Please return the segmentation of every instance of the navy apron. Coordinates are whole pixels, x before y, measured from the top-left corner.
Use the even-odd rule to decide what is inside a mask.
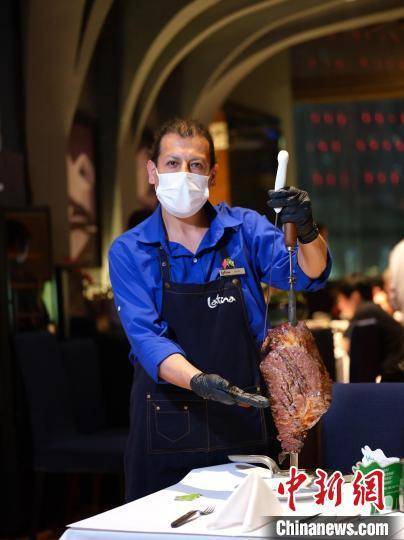
[[[177,483],[192,469],[226,463],[228,454],[271,454],[269,446],[276,446],[274,429],[268,409],[244,408],[237,405],[227,405],[201,398],[191,391],[169,384],[154,382],[138,362],[135,367],[130,406],[130,428],[125,458],[126,499],[130,501]],[[250,330],[240,281],[243,277],[221,277],[205,284],[190,284],[176,283],[171,280],[168,256],[161,245],[159,251],[163,283],[163,306],[161,315],[168,325],[170,338],[182,347],[189,362],[204,372],[218,374],[244,390],[261,394],[264,387],[259,370],[259,352]],[[220,252],[224,260],[227,255],[225,249]]]

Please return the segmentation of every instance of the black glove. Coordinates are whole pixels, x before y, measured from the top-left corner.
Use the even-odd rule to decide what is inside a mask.
[[[279,214],[282,224],[291,222],[296,224],[297,234],[298,238],[301,243],[309,243],[316,239],[319,233],[317,226],[313,220],[311,202],[307,192],[296,188],[292,186],[277,190],[269,190],[267,205],[271,208],[283,208]]]
[[[191,377],[190,385],[192,390],[198,395],[204,398],[230,405],[236,404],[250,405],[259,408],[265,408],[269,406],[269,400],[263,396],[256,394],[252,394],[246,393],[237,386],[233,386],[225,379],[220,376],[215,374],[200,373]]]

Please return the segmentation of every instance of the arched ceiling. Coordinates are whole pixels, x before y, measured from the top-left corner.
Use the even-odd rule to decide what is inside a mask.
[[[286,1],[287,0],[266,0],[254,2],[242,0],[224,3],[220,0],[213,3],[210,8],[204,3],[203,9],[199,13],[198,19],[194,18],[191,25],[187,26],[183,16],[180,12],[174,19],[181,22],[182,28],[176,28],[177,32],[163,43],[159,40],[164,47],[153,63],[148,59],[147,68],[149,75],[148,79],[141,81],[137,74],[135,76],[136,82],[143,85],[142,95],[137,91],[138,104],[134,98],[131,92],[123,111],[123,120],[121,126],[120,139],[124,138],[132,122],[133,116],[137,115],[136,123],[143,124],[147,118],[152,106],[165,82],[177,66],[197,47],[207,41],[216,33],[222,32],[233,24],[242,21],[244,28],[253,27],[247,19]],[[222,46],[226,46],[226,41],[223,35],[222,40]]]
[[[67,250],[68,227],[67,216],[61,211],[67,200],[65,176],[64,159],[67,138],[96,46],[111,7],[118,8],[121,16],[118,31],[121,43],[121,54],[117,61],[121,68],[119,121],[117,144],[117,166],[115,178],[117,198],[115,205],[123,219],[136,197],[133,179],[133,151],[150,116],[168,88],[171,92],[172,106],[161,114],[194,114],[208,121],[239,82],[274,54],[293,45],[331,33],[396,19],[404,18],[404,8],[402,0],[228,0],[74,0],[56,2],[52,0],[30,0],[26,26],[26,108],[29,169],[35,203],[51,205],[58,234],[66,241],[55,244],[56,258],[60,259]]]
[[[275,36],[265,36],[258,47],[249,54],[245,54],[240,57],[238,62],[234,62],[227,70],[199,94],[191,114],[207,122],[211,118],[239,82],[249,75],[255,68],[283,49],[294,46],[309,40],[319,38],[331,34],[362,27],[382,22],[387,22],[395,19],[404,16],[404,7],[360,16],[337,22],[328,22],[323,20],[306,29],[296,28],[293,33],[283,32]]]
[[[152,65],[148,64],[148,76],[143,82],[142,90],[137,89],[137,99],[126,100],[123,112],[120,135],[120,141],[128,135],[131,124],[134,129],[134,142],[137,141],[155,103],[167,80],[180,66],[183,70],[178,78],[178,109],[175,113],[202,115],[206,122],[238,82],[273,54],[289,46],[334,32],[404,17],[402,1],[392,0],[377,2],[370,0],[301,0],[297,2],[289,0],[260,0],[236,1],[222,0],[213,4],[195,17],[191,24],[184,24],[165,46],[164,50]]]
[[[124,139],[130,129],[133,114],[143,88],[153,68],[159,60],[164,54],[167,48],[175,41],[177,36],[182,30],[185,27],[193,25],[198,16],[211,9],[214,5],[219,3],[221,0],[195,0],[189,2],[186,6],[178,10],[171,13],[172,17],[169,18],[170,12],[167,13],[167,20],[161,20],[161,17],[155,17],[156,6],[151,1],[144,6],[143,16],[144,20],[140,22],[149,25],[150,21],[158,22],[160,26],[156,32],[156,36],[149,46],[142,51],[141,57],[138,63],[134,63],[132,55],[127,51],[130,63],[132,63],[132,78],[123,104],[122,111],[119,134],[119,140]],[[132,28],[136,27],[135,20],[130,21],[130,17],[128,23]],[[130,15],[134,5],[129,4],[127,7]],[[133,37],[136,41],[139,36],[134,33]],[[148,27],[148,35],[154,33]],[[136,10],[133,14],[133,18],[137,17]]]

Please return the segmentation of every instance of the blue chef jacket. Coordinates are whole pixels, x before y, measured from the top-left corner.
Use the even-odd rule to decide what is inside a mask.
[[[206,206],[211,224],[194,255],[179,243],[167,241],[160,205],[150,218],[115,239],[109,251],[109,267],[115,302],[119,316],[131,345],[131,357],[140,363],[152,378],[158,382],[158,365],[174,352],[187,356],[179,345],[167,337],[168,324],[161,318],[163,291],[160,261],[158,252],[160,245],[166,250],[169,259],[172,281],[183,283],[205,283],[217,279],[222,265],[222,257],[216,245],[226,231],[228,235],[227,249],[228,255],[235,263],[236,267],[245,269],[246,273],[241,279],[249,324],[258,345],[263,339],[263,330],[265,311],[265,303],[260,282],[268,283],[271,263],[272,247],[275,240],[274,259],[272,273],[272,286],[281,289],[289,289],[289,256],[284,244],[283,233],[269,222],[266,217],[252,210],[237,207],[231,208],[223,202],[214,208],[209,202]],[[295,290],[315,291],[323,286],[331,271],[331,260],[329,254],[326,268],[319,278],[311,279],[300,268],[294,255]],[[192,363],[192,358],[187,359]]]

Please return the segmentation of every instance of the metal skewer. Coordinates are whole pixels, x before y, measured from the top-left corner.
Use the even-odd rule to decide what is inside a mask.
[[[296,453],[291,453],[289,454],[290,462],[290,467],[295,466],[297,470],[298,468],[298,454]]]
[[[285,240],[285,244],[287,248],[289,256],[289,277],[288,306],[288,319],[289,323],[293,326],[297,326],[296,305],[296,297],[294,288],[295,278],[293,272],[293,256],[296,245],[297,237],[297,233],[295,224],[291,223],[286,223],[284,226]]]

